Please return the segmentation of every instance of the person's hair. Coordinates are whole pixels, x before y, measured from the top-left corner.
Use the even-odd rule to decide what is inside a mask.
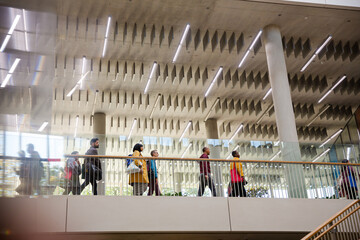
[[[150,154],[152,155],[150,156],[154,156],[155,152],[157,152],[157,150],[152,150]]]
[[[96,138],[92,138],[90,141],[90,145],[91,145],[100,139]]]
[[[79,153],[78,151],[73,151],[71,154],[71,155],[75,155]]]
[[[348,163],[349,161],[346,159],[344,159],[340,162],[344,163]]]
[[[237,154],[237,151],[232,151],[232,155],[234,158]]]
[[[204,147],[202,150],[203,153],[204,151],[205,153],[206,149],[208,149],[208,147]]]
[[[26,146],[29,148],[33,149],[34,151],[34,145],[31,143],[30,143]]]
[[[141,152],[141,147],[143,147],[143,145],[139,143],[135,144],[135,146],[133,148],[133,152],[137,150],[137,151]]]

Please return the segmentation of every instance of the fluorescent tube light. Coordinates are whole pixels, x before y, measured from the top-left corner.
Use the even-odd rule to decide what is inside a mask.
[[[0,52],[3,52],[7,44],[11,37],[11,35],[6,35],[6,36],[4,40],[0,49]]]
[[[136,124],[137,120],[136,117],[134,120],[131,128],[128,136],[128,138],[129,140],[131,136],[134,128]]]
[[[41,132],[45,129],[48,124],[49,123],[45,121],[40,127],[38,130],[40,132]]]
[[[148,81],[145,88],[144,93],[145,94],[146,94],[150,85],[151,80],[153,76],[153,75],[155,72],[157,66],[157,62],[155,61],[154,61],[151,72],[149,76]]]
[[[185,155],[189,149],[192,145],[192,143],[189,143],[189,144],[183,153],[181,157],[182,158],[184,158]]]
[[[20,58],[16,58],[9,71],[9,74],[12,74],[15,70],[17,66],[21,59]]]
[[[240,124],[240,125],[235,132],[232,137],[231,137],[229,141],[231,142],[242,128],[243,128],[243,124]]]
[[[193,122],[189,121],[181,136],[179,140],[180,143],[183,138],[187,130],[188,130],[192,123]]]
[[[190,29],[190,25],[188,24],[187,24],[183,34],[180,42],[178,46],[174,57],[172,62],[174,63],[176,60],[183,44],[186,38],[187,34]]]
[[[16,15],[16,16],[8,32],[8,35],[12,35],[13,31],[14,31],[16,26],[20,19],[21,15]]]
[[[108,18],[106,30],[104,42],[103,52],[102,53],[102,57],[104,57],[106,52],[107,43],[108,39],[108,35],[111,21],[111,17],[109,16]]]
[[[153,114],[158,103],[161,97],[161,94],[158,94],[158,95],[155,102],[153,107],[149,118],[152,119]]]
[[[79,115],[76,116],[75,129],[74,134],[74,138],[76,138],[78,126],[79,119]]]
[[[215,83],[216,83],[216,81],[219,76],[222,72],[223,71],[223,67],[219,67],[219,68],[216,74],[209,87],[205,94],[205,97],[207,97],[210,92],[210,91]]]
[[[326,150],[313,160],[312,162],[315,162],[323,156],[330,151],[330,148],[329,148]]]
[[[67,97],[71,97],[71,96],[82,83],[83,81],[90,71],[89,71],[84,75],[83,75],[77,83],[67,95]]]
[[[319,99],[318,102],[319,103],[320,103],[335,89],[345,78],[346,80],[346,76],[345,74],[342,78],[337,81],[335,85],[330,88],[324,95],[324,96]]]
[[[322,147],[335,137],[343,131],[343,129],[340,129],[336,132],[329,138],[319,146],[321,148]]]
[[[209,117],[211,113],[214,109],[216,105],[220,100],[219,96],[215,101],[214,103],[207,114],[204,121],[208,121],[207,120]]]
[[[254,39],[253,40],[243,57],[238,66],[239,69],[242,66],[250,52],[253,48],[260,37],[263,31],[261,28],[258,33]]]
[[[304,72],[306,69],[316,57],[321,51],[328,43],[332,38],[332,37],[330,34],[326,39],[321,45],[322,46],[318,47],[314,54],[312,56],[305,64],[301,69],[300,72]]]
[[[264,101],[268,96],[269,96],[272,91],[272,88],[270,88],[267,92],[263,98]]]
[[[4,80],[1,85],[1,88],[4,88],[6,86],[12,75],[11,74],[7,74]]]
[[[270,160],[271,161],[273,161],[276,157],[280,155],[281,151],[280,149]]]

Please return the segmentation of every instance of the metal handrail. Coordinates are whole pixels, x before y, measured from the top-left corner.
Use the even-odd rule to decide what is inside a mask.
[[[325,227],[331,223],[345,212],[357,204],[360,204],[360,200],[356,200],[330,218],[324,223],[311,232],[301,239],[302,240],[307,240],[313,237],[320,231]],[[358,206],[358,207],[345,216],[340,220],[323,232],[313,240],[319,239],[327,233],[332,229],[337,226],[342,222],[348,218],[357,211],[360,210],[360,206]]]

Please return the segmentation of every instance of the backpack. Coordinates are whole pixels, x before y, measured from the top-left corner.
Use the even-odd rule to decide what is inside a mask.
[[[126,160],[126,166],[129,167],[129,166],[133,160],[134,159],[129,158],[127,159]],[[130,156],[132,156],[132,154],[127,155]]]

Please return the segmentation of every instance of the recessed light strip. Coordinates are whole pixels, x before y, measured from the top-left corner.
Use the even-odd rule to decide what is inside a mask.
[[[329,148],[326,150],[313,160],[312,162],[315,162],[323,156],[330,151],[330,148]]]
[[[28,51],[29,51],[28,45],[27,30],[26,16],[25,9],[22,9],[23,17],[24,30],[25,44],[25,50]]]
[[[10,69],[7,75],[1,85],[1,88],[4,88],[7,84],[15,70],[17,66],[21,59],[20,58],[16,58],[14,62],[10,68]]]
[[[243,124],[240,124],[240,125],[237,129],[233,135],[230,139],[229,141],[231,142],[243,127]]]
[[[136,124],[137,120],[136,118],[135,118],[132,125],[130,132],[129,133],[128,138],[129,140],[131,136],[134,128]]]
[[[313,118],[306,126],[308,127],[321,115],[331,106],[329,104],[327,105]]]
[[[215,83],[216,83],[217,78],[219,77],[223,70],[223,67],[219,67],[219,68],[216,74],[209,87],[205,94],[205,97],[207,97],[210,92],[210,91]]]
[[[207,120],[209,117],[211,113],[214,109],[216,105],[220,100],[219,96],[215,101],[214,103],[210,109],[207,115],[206,116],[204,121],[208,121]]]
[[[322,147],[335,137],[343,131],[343,129],[340,129],[336,132],[329,138],[319,146],[321,148]]]
[[[90,71],[89,71],[84,75],[83,75],[73,88],[67,95],[67,97],[71,97],[71,96],[82,83],[83,81]]]
[[[108,35],[111,21],[111,17],[109,16],[108,18],[106,30],[104,42],[103,52],[102,53],[102,57],[104,57],[106,52],[107,43],[108,39]]]
[[[270,88],[267,92],[263,98],[264,101],[268,96],[269,96],[272,91],[272,88]]]
[[[3,52],[5,50],[6,46],[8,43],[10,39],[13,32],[14,31],[17,24],[20,19],[21,15],[16,15],[16,16],[6,36],[4,40],[0,49],[0,52]]]
[[[271,161],[273,161],[276,157],[280,155],[281,151],[280,149],[270,160]]]
[[[172,62],[175,63],[176,60],[183,44],[186,38],[187,34],[190,29],[190,26],[191,25],[187,24],[183,34],[180,42],[178,46],[174,57]]]
[[[238,66],[239,69],[242,66],[250,52],[253,48],[255,45],[257,41],[260,37],[263,31],[261,28],[258,33],[254,39],[253,40],[243,57]]]
[[[158,103],[161,97],[161,94],[158,94],[158,95],[155,102],[153,107],[149,118],[152,119],[153,114]]]
[[[41,132],[45,129],[48,124],[48,123],[46,120],[40,127],[38,130],[40,132]]]
[[[345,78],[346,80],[346,76],[345,74],[342,78],[337,81],[335,85],[330,88],[324,95],[324,96],[319,99],[318,102],[319,103],[320,103],[335,89]]]
[[[191,125],[192,123],[192,121],[189,121],[181,136],[179,140],[180,143],[183,138],[185,134]]]
[[[192,145],[192,143],[189,143],[189,144],[183,153],[181,157],[182,158],[184,158],[185,155],[189,149]]]
[[[155,72],[157,66],[157,62],[155,61],[154,61],[151,71],[150,75],[149,76],[148,81],[145,88],[144,93],[145,94],[146,94],[150,85],[151,80],[153,76],[153,75]]]
[[[300,72],[304,72],[306,69],[316,57],[329,42],[332,38],[332,37],[330,34],[321,45],[322,46],[318,47],[314,54],[312,56],[305,64],[301,69]]]

